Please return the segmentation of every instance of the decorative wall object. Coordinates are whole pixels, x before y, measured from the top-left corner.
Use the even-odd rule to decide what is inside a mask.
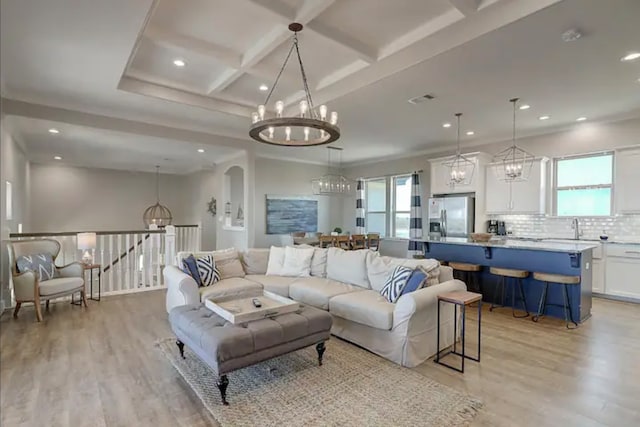
[[[295,232],[317,232],[318,224],[318,202],[314,197],[298,196],[288,196],[266,195],[266,234],[289,234]]]
[[[213,196],[210,201],[207,204],[207,210],[211,215],[215,217],[217,213],[217,202],[215,198]]]

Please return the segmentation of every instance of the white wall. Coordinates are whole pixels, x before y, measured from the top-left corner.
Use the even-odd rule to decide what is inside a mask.
[[[0,224],[0,229],[2,244],[0,250],[0,310],[11,305],[11,300],[9,288],[9,282],[10,272],[8,266],[8,256],[5,241],[9,238],[9,234],[18,231],[18,224],[22,224],[25,229],[29,227],[29,200],[28,195],[30,187],[30,180],[29,175],[30,165],[19,143],[5,130],[4,116],[0,116]],[[6,219],[6,181],[10,181],[12,185],[12,219]]]
[[[187,176],[186,184],[188,199],[185,206],[185,222],[188,224],[201,224],[201,250],[215,250],[217,242],[217,219],[223,215],[223,203],[221,194],[217,190],[217,184],[218,180],[215,170],[204,170]],[[208,204],[213,196],[217,202],[217,216],[213,217],[207,210]]]
[[[268,247],[272,245],[282,245],[282,236],[266,234],[266,195],[285,195],[312,196],[311,180],[327,173],[327,166],[315,165],[261,158],[256,158],[255,166],[255,247]],[[339,226],[344,228],[342,213],[342,198],[337,197],[317,196],[318,204],[318,231],[328,233],[334,228]]]
[[[580,123],[564,131],[518,139],[517,145],[537,156],[545,156],[550,158],[608,150],[621,147],[640,144],[640,118],[621,121],[593,123],[587,122]],[[345,169],[345,173],[352,178],[361,177],[365,178],[376,177],[385,175],[410,173],[414,170],[423,169],[423,197],[429,197],[429,159],[455,154],[455,146],[450,151],[437,151],[427,154],[420,154],[405,158],[351,166]],[[462,146],[463,152],[484,152],[492,155],[509,146],[511,141],[500,141],[487,144],[468,146]],[[345,199],[343,214],[346,230],[354,231],[355,226],[355,199]],[[422,225],[427,226],[426,221]]]
[[[51,165],[31,164],[31,184],[30,201],[31,220],[28,228],[23,231],[40,232],[52,232],[94,230],[138,230],[144,228],[142,216],[145,209],[156,202],[155,173],[132,172],[103,169],[92,169]],[[187,176],[160,174],[160,201],[171,210],[174,224],[185,224],[189,218],[189,209],[192,190]]]

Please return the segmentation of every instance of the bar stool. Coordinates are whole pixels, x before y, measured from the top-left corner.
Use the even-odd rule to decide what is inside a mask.
[[[567,329],[575,329],[578,327],[578,323],[574,320],[572,311],[570,295],[569,296],[568,286],[579,284],[581,280],[580,276],[573,276],[557,274],[534,272],[532,277],[536,280],[544,282],[544,286],[539,303],[538,312],[532,319],[534,322],[538,322],[539,318],[545,314],[546,308],[548,306],[553,306],[562,307],[564,311],[564,315]],[[548,287],[550,283],[558,284],[562,286],[563,290],[563,305],[547,303],[547,295]],[[570,327],[570,323],[574,323],[575,327]]]
[[[455,271],[461,273],[464,280],[467,285],[468,289],[475,292],[482,293],[479,280],[478,275],[482,268],[480,265],[473,264],[460,262],[448,262],[449,266]]]
[[[501,268],[499,267],[490,267],[490,273],[500,277],[499,285],[495,287],[491,306],[489,311],[493,311],[494,308],[505,306],[505,286],[509,284],[508,280],[509,278],[516,279],[516,281],[512,287],[511,299],[512,313],[513,317],[518,318],[524,318],[529,316],[525,295],[523,287],[522,279],[528,277],[529,272],[524,270]],[[516,315],[515,309],[516,299],[522,302],[525,315]],[[496,305],[495,303],[499,288],[501,295],[501,305]],[[516,283],[521,297],[516,298],[516,288]]]

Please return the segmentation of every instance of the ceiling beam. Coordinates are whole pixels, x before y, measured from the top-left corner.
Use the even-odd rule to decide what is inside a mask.
[[[2,98],[3,112],[7,115],[32,118],[70,124],[80,126],[119,132],[183,141],[189,141],[202,144],[222,146],[237,149],[255,149],[255,144],[248,140],[179,128],[88,113],[84,112]]]
[[[480,5],[481,1],[479,0],[448,0],[451,5],[453,6],[466,17],[475,13],[479,10]]]

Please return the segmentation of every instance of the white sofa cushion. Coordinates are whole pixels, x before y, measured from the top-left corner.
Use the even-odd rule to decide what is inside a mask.
[[[389,302],[377,292],[373,290],[363,290],[361,291],[338,295],[330,299],[329,310],[332,315],[348,320],[378,329],[389,330],[393,327],[393,316],[395,305]]]
[[[272,292],[285,297],[289,297],[289,286],[299,278],[295,277],[273,276],[261,275],[248,275],[244,278],[259,283],[263,286],[265,290]]]
[[[322,277],[327,277],[327,266],[328,248],[315,248],[313,256],[311,262],[311,267],[310,272],[311,276]]]
[[[284,263],[285,255],[285,248],[281,247],[271,246],[269,253],[268,263],[267,268],[266,275],[281,275],[282,268]]]
[[[259,290],[263,289],[262,285],[256,282],[245,279],[247,278],[233,277],[232,278],[222,279],[213,286],[199,288],[200,300],[203,301],[208,298],[217,298],[234,295],[237,295],[248,291]]]
[[[281,271],[281,276],[306,277],[310,276],[311,262],[314,252],[314,248],[298,248],[287,246],[285,249],[285,255],[283,265]]]
[[[241,254],[241,259],[244,270],[247,275],[262,275],[266,274],[268,263],[270,251],[269,249],[248,249],[247,251]]]
[[[289,290],[289,296],[296,301],[322,309],[329,310],[329,300],[334,296],[350,292],[361,291],[361,287],[356,286],[323,278],[310,277],[308,278],[300,278],[290,285]]]
[[[366,289],[370,289],[370,285],[367,273],[366,261],[366,257],[369,250],[358,250],[348,251],[338,248],[329,248],[327,260],[327,278],[341,282],[355,285]]]
[[[379,292],[381,292],[391,274],[396,266],[404,266],[413,269],[419,267],[427,273],[428,277],[428,282],[427,286],[431,286],[440,282],[439,278],[440,272],[440,266],[438,261],[433,259],[413,259],[397,258],[386,256],[382,256],[377,252],[369,251],[366,258],[366,263],[367,273],[371,288]]]

